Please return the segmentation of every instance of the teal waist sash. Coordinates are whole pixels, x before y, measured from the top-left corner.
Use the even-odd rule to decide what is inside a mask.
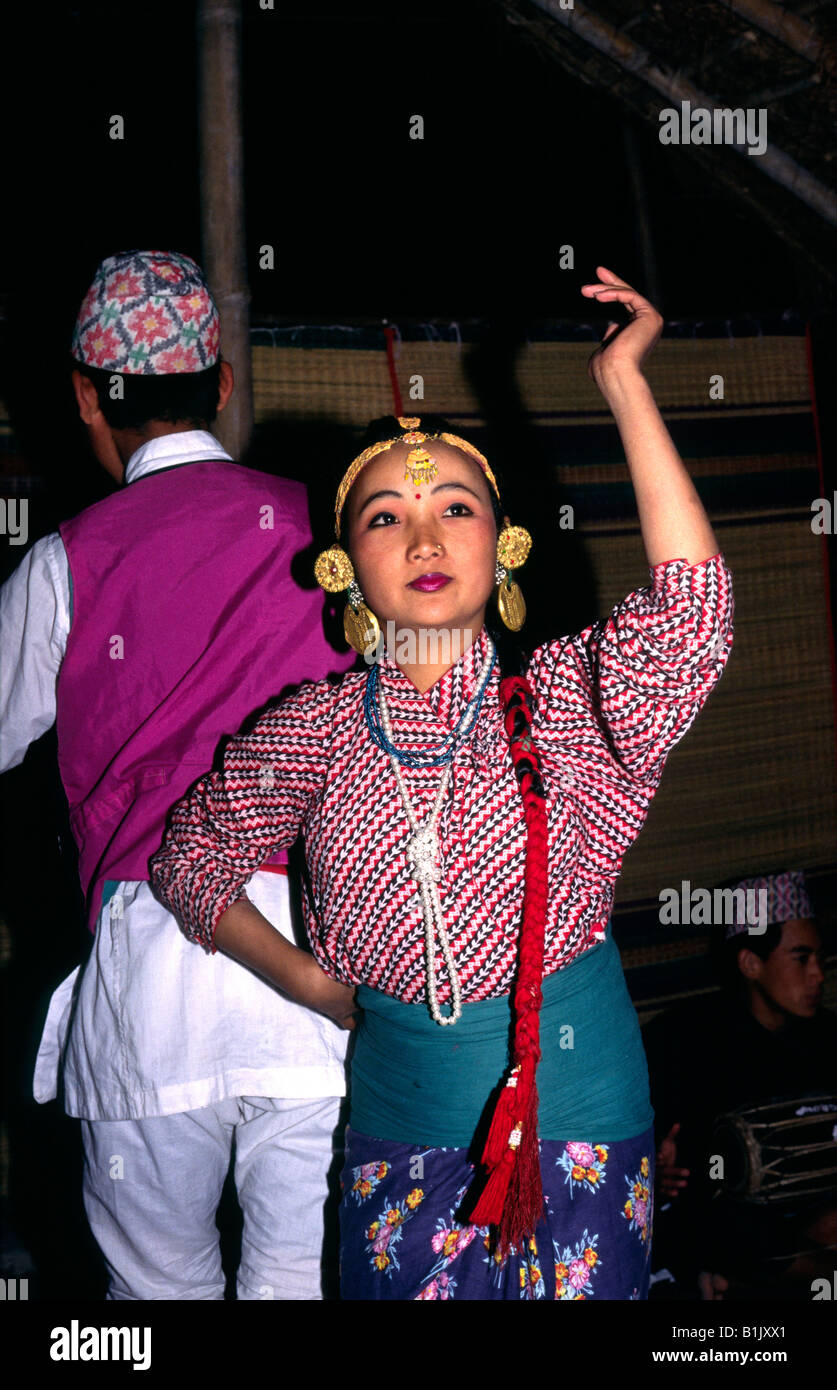
[[[350,1124],[355,1130],[381,1139],[437,1147],[468,1147],[510,1064],[512,1011],[510,995],[465,1005],[458,1023],[444,1028],[433,1021],[425,1004],[407,1004],[361,984],[356,999],[363,1011],[357,1029],[351,1076]],[[537,1073],[540,1138],[550,1140],[585,1139],[592,1142],[613,1142],[640,1134],[653,1123],[646,1059],[636,1012],[628,994],[618,950],[608,927],[607,938],[543,981],[543,1004],[540,1016],[541,1059]],[[481,1144],[486,1128],[482,1123],[477,1139]]]

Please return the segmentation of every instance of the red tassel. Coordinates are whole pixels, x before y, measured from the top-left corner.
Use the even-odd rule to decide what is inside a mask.
[[[534,1081],[535,1061],[528,1055],[513,1071],[497,1102],[482,1158],[483,1163],[489,1171],[488,1181],[470,1216],[472,1225],[493,1224],[501,1226],[501,1235],[512,1230],[524,1235],[532,1234],[541,1215],[542,1197],[537,1130],[537,1091]],[[510,1142],[514,1129],[520,1132],[517,1146]],[[536,1212],[534,1223],[530,1225],[532,1211]]]
[[[537,1091],[533,1085],[530,1093],[528,1110],[522,1125],[522,1135],[500,1222],[499,1245],[503,1253],[512,1245],[520,1249],[527,1238],[533,1235],[543,1213],[543,1198],[537,1130]]]
[[[499,1163],[495,1166],[479,1199],[469,1218],[471,1225],[499,1225],[502,1219],[510,1184],[516,1165],[516,1151],[507,1146],[505,1153]]]
[[[520,1067],[515,1067],[497,1100],[490,1128],[482,1156],[482,1163],[490,1171],[500,1163],[508,1147],[510,1134],[515,1126],[520,1111],[519,1080]]]

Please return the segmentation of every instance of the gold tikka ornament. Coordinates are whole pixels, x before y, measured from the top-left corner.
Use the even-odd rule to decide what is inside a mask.
[[[411,480],[416,487],[429,482],[438,475],[438,466],[435,461],[427,451],[418,447],[411,450],[405,462],[405,468],[404,481]]]
[[[335,535],[339,540],[341,528],[341,514],[349,492],[359,474],[369,461],[399,443],[422,444],[431,439],[440,439],[445,443],[458,448],[476,461],[499,499],[499,491],[496,480],[485,456],[469,442],[449,432],[429,434],[420,430],[421,417],[397,417],[398,427],[407,432],[388,440],[381,441],[368,447],[352,461],[345,473],[337,491],[335,506]]]

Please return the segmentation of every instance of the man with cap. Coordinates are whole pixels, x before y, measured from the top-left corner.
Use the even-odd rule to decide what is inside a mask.
[[[232,370],[219,356],[219,314],[199,268],[187,255],[134,250],[104,260],[81,307],[72,344],[74,393],[96,457],[121,488],[34,544],[0,592],[0,619],[20,658],[0,667],[0,771],[20,764],[30,743],[57,722],[59,768],[68,800],[93,941],[90,957],[53,994],[37,1060],[33,1094],[41,1102],[55,1098],[61,1073],[65,1110],[82,1120],[85,1212],[110,1270],[109,1299],[223,1299],[225,1286],[215,1216],[232,1154],[243,1225],[239,1299],[320,1299],[324,1220],[349,1034],[327,1016],[301,1008],[227,956],[197,953],[150,890],[147,860],[161,842],[167,810],[212,763],[220,741],[290,685],[344,671],[354,656],[332,650],[323,633],[321,595],[300,589],[291,576],[291,561],[311,540],[303,486],[234,464],[208,428],[234,389]],[[285,853],[262,865],[246,892],[282,934],[293,940]]]
[[[786,872],[741,880],[732,892],[732,920],[718,930],[712,946],[724,990],[657,1015],[643,1030],[658,1137],[656,1262],[676,1275],[680,1295],[712,1299],[749,1296],[810,1297],[810,1278],[820,1272],[817,1255],[794,1259],[795,1252],[829,1245],[834,1238],[836,1192],[813,1199],[758,1204],[722,1195],[717,1160],[720,1139],[712,1135],[716,1119],[738,1108],[767,1102],[837,1094],[837,1017],[822,1008],[824,950],[802,872]]]

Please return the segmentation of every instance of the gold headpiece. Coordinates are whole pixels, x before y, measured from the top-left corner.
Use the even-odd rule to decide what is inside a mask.
[[[320,587],[333,594],[348,589],[348,599],[344,612],[344,632],[348,643],[368,660],[378,650],[381,634],[377,617],[366,604],[356,580],[351,559],[338,543],[319,555],[315,564],[315,574]],[[531,544],[529,533],[523,528],[511,525],[508,517],[504,517],[504,525],[498,537],[496,578],[498,607],[503,624],[517,632],[525,620],[526,608],[520,588],[513,576],[514,571],[525,563]],[[438,439],[462,450],[478,463],[499,500],[499,491],[495,477],[484,456],[470,442],[448,432],[429,434],[419,431],[420,417],[398,417],[398,423],[404,433],[400,436],[374,444],[362,452],[349,466],[338,489],[335,510],[335,534],[340,538],[340,517],[348,492],[365,464],[397,443],[405,442],[418,447],[430,439]],[[436,463],[426,450],[417,447],[410,450],[406,460],[405,482],[408,477],[417,485],[431,480],[439,472]]]
[[[464,451],[478,463],[499,499],[499,492],[495,477],[484,455],[473,445],[460,437],[447,432],[430,434],[419,431],[420,417],[398,417],[398,424],[405,432],[401,435],[372,445],[362,452],[349,466],[338,488],[335,507],[335,535],[340,538],[340,517],[348,493],[364,466],[375,457],[398,443],[422,444],[431,439],[439,439]],[[425,469],[432,461],[424,450],[412,450],[407,460],[408,469],[418,462],[417,455],[422,455],[422,462]]]

